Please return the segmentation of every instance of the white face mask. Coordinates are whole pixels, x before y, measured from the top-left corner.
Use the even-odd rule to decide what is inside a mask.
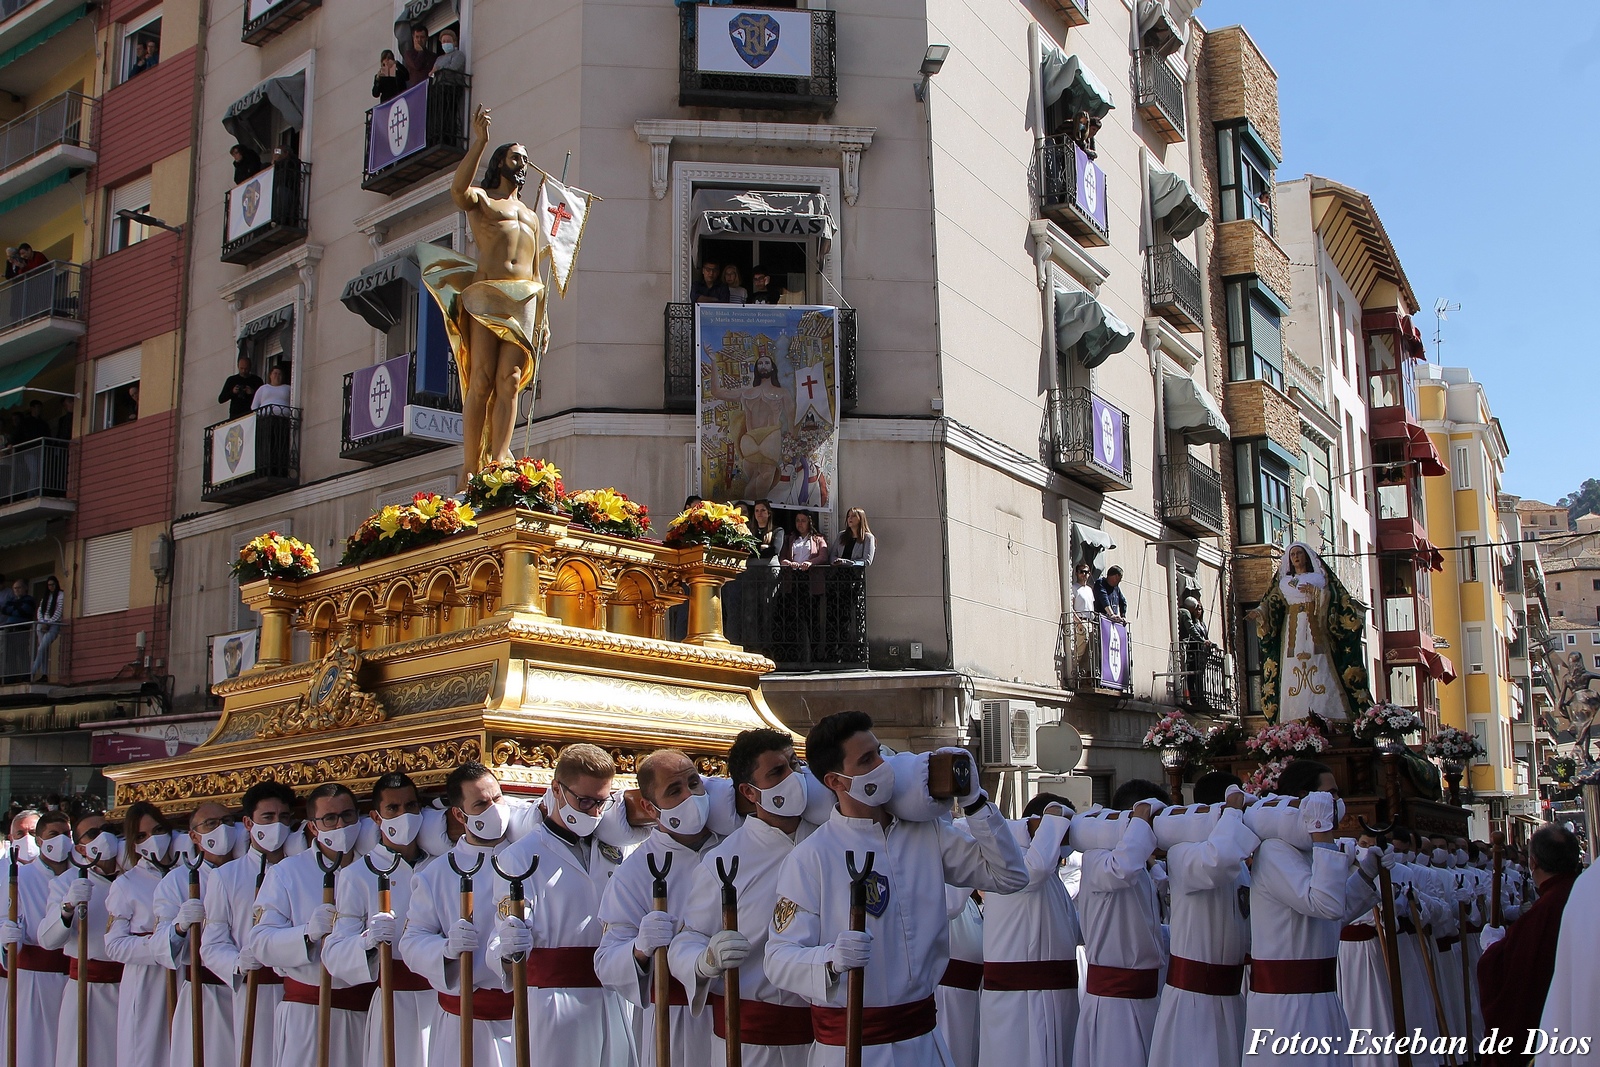
[[[660,812],[658,824],[663,830],[686,836],[696,835],[704,828],[710,808],[710,799],[707,793],[692,794],[677,806]]]
[[[72,849],[73,844],[69,835],[65,834],[59,834],[40,843],[40,849],[41,853],[45,859],[53,863],[60,863],[66,860]]]
[[[40,853],[40,849],[36,838],[30,833],[12,842],[12,854],[16,862],[20,864],[30,863],[37,859]]]
[[[89,858],[98,861],[110,861],[116,859],[121,848],[121,841],[116,835],[108,831],[101,831],[97,836],[89,841],[86,847],[86,852]]]
[[[383,841],[394,849],[403,848],[410,845],[416,838],[422,826],[422,815],[418,813],[404,813],[394,818],[381,820],[379,827],[380,835]]]
[[[152,835],[145,840],[136,844],[135,850],[138,855],[156,864],[164,864],[168,862],[172,849],[172,838],[169,833],[159,832]]]
[[[200,846],[204,852],[212,855],[226,858],[231,854],[233,843],[233,826],[224,822],[202,836],[200,840]]]
[[[1463,849],[1457,849],[1453,854],[1457,867],[1465,867],[1469,865],[1469,857],[1467,851]]]
[[[444,54],[448,54],[454,52],[456,48],[455,43],[446,41],[441,43],[441,48]]]
[[[568,831],[581,838],[590,836],[596,831],[609,805],[603,806],[593,813],[586,813],[578,810],[569,803],[556,800],[551,793],[546,793],[549,798],[546,808],[547,812],[554,806],[556,821]],[[569,795],[566,788],[561,786],[563,795]]]
[[[849,795],[859,802],[872,807],[880,807],[886,805],[892,797],[895,780],[893,766],[885,760],[872,770],[857,776],[841,776],[850,778]]]
[[[355,844],[359,835],[359,825],[350,825],[331,830],[319,830],[317,834],[318,841],[325,849],[337,853],[347,853]]]
[[[464,817],[468,831],[481,842],[496,842],[505,836],[509,825],[509,807],[503,798],[490,805],[483,813]]]
[[[266,853],[272,853],[283,847],[291,831],[288,824],[282,821],[273,823],[254,823],[250,829],[251,839],[260,850]]]
[[[773,815],[787,817],[798,817],[803,813],[806,801],[806,794],[804,778],[800,773],[791,773],[776,786],[769,789],[758,789],[760,807]]]

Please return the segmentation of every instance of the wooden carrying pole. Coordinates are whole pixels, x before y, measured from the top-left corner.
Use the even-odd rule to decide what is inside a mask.
[[[1433,1002],[1439,1034],[1446,1038],[1451,1036],[1439,984],[1435,961],[1436,945],[1431,935],[1425,930],[1417,900],[1412,895],[1410,902],[1413,923],[1419,939],[1419,946]],[[1447,1051],[1444,1056],[1448,1063],[1454,1064],[1455,1060],[1453,1055]]]
[[[1390,869],[1380,862],[1378,869],[1380,901],[1377,911],[1378,926],[1389,984],[1395,1034],[1408,1033],[1405,1018],[1398,927],[1394,887]],[[1362,822],[1362,829],[1374,838],[1377,848],[1383,849],[1389,845],[1388,835],[1393,829],[1393,821],[1381,827],[1375,827]],[[1398,1067],[1411,1067],[1411,1057],[1409,1050],[1396,1053]]]
[[[516,1067],[530,1067],[531,1059],[527,989],[527,955],[519,953],[511,961],[513,1005],[513,1028],[515,1044]],[[520,873],[507,872],[500,865],[498,858],[492,860],[493,869],[509,883],[509,900],[512,914],[519,920],[526,920],[526,906],[524,882],[533,875],[539,866],[540,856],[535,853],[527,870]]]
[[[861,1067],[862,1055],[862,1037],[864,1017],[864,969],[853,968],[848,971],[847,983],[846,1046],[845,1067]],[[866,884],[872,873],[875,859],[875,852],[866,852],[864,866],[858,871],[855,864],[855,852],[846,851],[846,865],[850,880],[850,901],[849,916],[850,930],[862,933],[866,928]]]
[[[76,919],[78,927],[77,962],[78,966],[77,993],[77,1067],[88,1067],[88,1031],[90,940],[88,920],[89,908],[86,902],[78,905],[76,911]],[[93,860],[80,864],[73,855],[72,863],[78,867],[79,878],[87,884],[89,869],[93,864]]]
[[[474,952],[466,951],[459,956],[460,990],[460,1067],[474,1067],[474,1005],[473,998],[475,985]],[[472,867],[464,871],[458,864],[453,849],[449,856],[450,867],[460,876],[460,917],[470,923],[475,922],[473,877],[482,866],[484,857],[479,853]]]
[[[392,944],[381,941],[378,948],[379,960],[380,999],[382,1012],[381,1024],[383,1067],[396,1067],[396,1054]],[[395,852],[393,864],[386,868],[377,867],[370,853],[364,860],[377,879],[378,910],[382,913],[392,913],[392,890],[390,876],[398,867],[402,858]]]
[[[739,968],[735,967],[724,972],[724,990],[726,1067],[742,1067],[742,1040],[740,1027],[741,997]],[[717,872],[722,885],[722,921],[724,930],[738,931],[738,909],[736,880],[740,857],[734,856],[730,867],[720,856],[716,862]]]
[[[1465,1035],[1469,1056],[1473,1048],[1472,1011],[1471,998],[1472,985],[1471,978],[1471,967],[1467,947],[1468,909],[1466,903],[1458,903],[1459,921],[1458,949],[1461,965],[1462,995],[1462,1004]]]
[[[324,959],[320,967],[317,1025],[317,1067],[330,1067],[332,994],[332,975]],[[316,857],[319,868],[323,871],[323,905],[335,905],[336,882],[337,873],[343,863],[345,853],[341,853],[329,861],[320,845],[316,845],[317,851]]]
[[[6,1063],[12,1065],[16,1064],[18,1013],[17,1009],[20,941],[11,945],[7,957],[8,986],[7,1003]],[[19,863],[13,853],[8,863],[8,891],[9,895],[8,916],[13,925],[17,924],[19,911],[18,882]]]
[[[1497,927],[1503,926],[1502,898],[1501,890],[1503,855],[1503,835],[1497,830],[1491,834],[1493,876],[1491,888],[1491,924]]]
[[[191,998],[191,1028],[192,1064],[196,1067],[204,1067],[203,996],[201,942],[203,924],[192,925],[188,934],[189,946],[189,978]],[[200,900],[200,864],[205,860],[197,855],[196,861],[188,867],[188,899]]]
[[[671,1055],[671,1024],[670,993],[671,981],[667,948],[662,947],[655,950],[652,969],[656,1059],[656,1067],[670,1067]],[[666,854],[664,863],[658,868],[655,855],[651,853],[646,858],[653,881],[653,908],[664,913],[668,907],[668,901],[666,877],[672,865],[672,854]]]
[[[239,1067],[252,1067],[259,995],[259,967],[250,969],[246,981],[246,1001],[244,1017],[245,1031],[242,1040]],[[255,896],[258,897],[268,866],[267,855],[261,854],[260,867],[255,883]]]

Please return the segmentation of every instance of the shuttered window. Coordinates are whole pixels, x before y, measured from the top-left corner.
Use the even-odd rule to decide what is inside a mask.
[[[1271,383],[1281,389],[1283,385],[1282,371],[1283,347],[1280,315],[1263,300],[1257,297],[1250,300],[1251,336],[1251,346],[1256,358],[1256,376]]]
[[[151,203],[151,177],[147,175],[112,189],[109,196],[108,223],[108,253],[115,252],[144,240],[149,234],[149,229],[145,224],[119,217],[118,212],[125,210],[148,215]]]
[[[81,576],[82,600],[82,615],[87,616],[127,610],[129,606],[131,573],[132,531],[125,531],[89,539],[85,542],[83,567]]]
[[[92,430],[99,431],[137,418],[137,405],[130,387],[136,386],[140,379],[142,351],[136,347],[95,360],[93,376],[94,408]]]

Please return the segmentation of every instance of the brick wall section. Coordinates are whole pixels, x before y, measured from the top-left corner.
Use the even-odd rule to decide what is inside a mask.
[[[167,411],[102,431],[73,442],[70,460],[70,491],[80,506],[69,523],[68,538],[74,540],[165,522],[171,518],[175,411]]]
[[[1220,270],[1223,277],[1255,274],[1287,304],[1293,303],[1288,255],[1254,220],[1236,220],[1219,223],[1216,228]]]
[[[1237,600],[1241,603],[1256,603],[1264,596],[1274,579],[1279,565],[1275,552],[1270,546],[1240,546],[1235,563]]]
[[[88,289],[89,325],[79,358],[89,360],[141,344],[145,339],[176,331],[181,325],[178,303],[183,267],[183,246],[178,235],[159,230],[148,239],[116,253],[93,260],[86,268]]]
[[[190,144],[198,49],[191,48],[172,57],[162,56],[157,67],[107,91],[100,99],[98,165],[90,171],[90,192],[112,186],[147,172],[154,162],[188,148]]]
[[[152,606],[132,610],[72,619],[62,634],[66,644],[65,655],[70,659],[66,676],[74,683],[137,678],[131,666],[136,656],[136,635],[141,630],[147,634],[146,654],[154,660],[167,660],[165,606]],[[135,559],[134,566],[141,566],[143,561]],[[160,670],[152,667],[152,674],[160,674]]]
[[[112,0],[106,7],[105,23],[125,23],[131,21],[134,16],[145,13],[157,5],[150,0]],[[166,61],[166,56],[161,56],[162,63]]]
[[[1302,454],[1300,439],[1301,422],[1298,410],[1290,399],[1267,383],[1259,380],[1227,382],[1225,394],[1225,412],[1229,421],[1232,436],[1236,441],[1265,436],[1297,456]]]
[[[1278,157],[1282,159],[1282,148],[1276,77],[1269,64],[1242,27],[1230,26],[1206,34],[1207,61],[1210,67],[1212,85],[1208,118],[1212,121],[1247,118]]]

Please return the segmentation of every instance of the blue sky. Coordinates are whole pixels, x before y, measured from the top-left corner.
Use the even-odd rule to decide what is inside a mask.
[[[1285,159],[1279,180],[1314,172],[1369,193],[1394,243],[1423,310],[1418,319],[1433,359],[1434,302],[1442,297],[1463,305],[1443,324],[1445,365],[1466,365],[1484,386],[1511,446],[1503,490],[1552,502],[1590,477],[1599,477],[1600,366],[1586,323],[1600,301],[1600,211],[1592,204],[1600,162],[1600,4],[1344,0],[1337,4],[1296,0],[1205,0],[1196,13],[1207,28],[1243,24],[1278,72]]]

